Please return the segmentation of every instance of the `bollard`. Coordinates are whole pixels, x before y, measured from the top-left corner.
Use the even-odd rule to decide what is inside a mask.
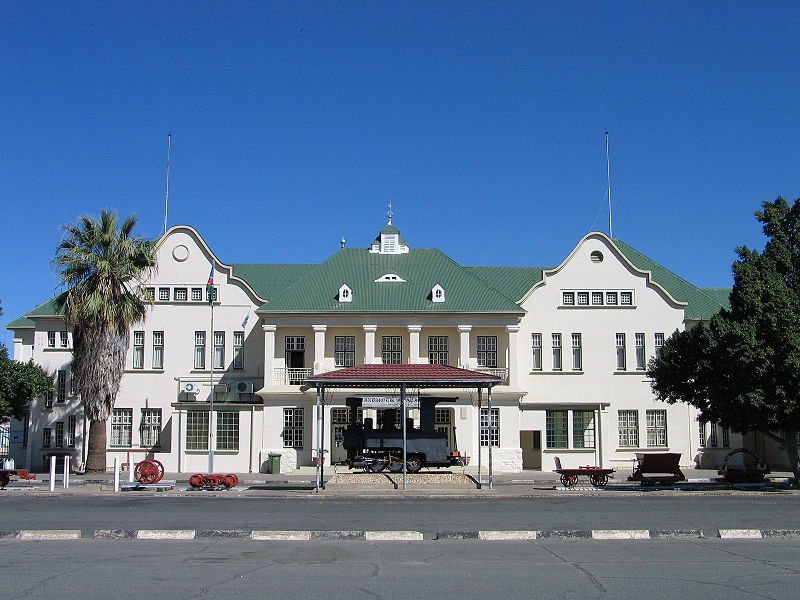
[[[63,484],[63,488],[66,489],[69,487],[69,468],[70,458],[68,455],[64,457],[64,463]]]
[[[134,480],[134,466],[133,462],[136,458],[132,458],[130,453],[127,454],[128,476],[128,482],[133,484]]]
[[[119,467],[120,469],[119,461],[119,457],[114,457],[114,491],[119,493],[120,489],[120,476]]]
[[[49,487],[49,491],[53,492],[55,488],[56,461],[56,457],[51,455],[50,460],[50,474]]]

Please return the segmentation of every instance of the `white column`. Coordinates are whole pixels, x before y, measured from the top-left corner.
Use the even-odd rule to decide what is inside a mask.
[[[314,333],[315,344],[314,349],[314,361],[313,372],[315,375],[324,371],[325,333],[328,325],[322,325],[318,324],[312,326]]]
[[[377,329],[377,325],[363,325],[363,329],[365,334],[364,339],[364,364],[374,364],[377,362],[375,358],[375,334]]]
[[[508,386],[517,386],[519,378],[518,359],[518,334],[520,329],[520,325],[507,325],[508,337],[508,362],[507,366],[508,372]]]
[[[15,337],[13,340],[13,359],[17,361],[24,362],[22,355],[23,342],[22,338]]]
[[[409,364],[418,364],[420,361],[420,332],[422,328],[421,325],[408,325],[409,337]]]
[[[261,326],[264,331],[264,387],[273,385],[275,368],[275,337],[277,326],[273,324],[265,324]]]
[[[470,325],[458,325],[459,336],[460,338],[459,361],[459,367],[467,369],[470,369],[469,360],[469,339],[472,326]]]

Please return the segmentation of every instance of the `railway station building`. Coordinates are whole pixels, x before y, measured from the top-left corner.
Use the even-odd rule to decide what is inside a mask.
[[[376,427],[395,427],[387,420],[398,389],[335,388],[325,393],[321,432],[315,414],[316,391],[303,382],[317,375],[361,365],[435,364],[488,373],[501,381],[493,387],[491,409],[480,403],[474,388],[406,389],[408,395],[436,396],[435,427],[446,434],[449,450],[471,458],[472,465],[492,447],[494,471],[553,470],[556,456],[565,468],[588,464],[629,468],[637,452],[679,452],[682,467],[716,467],[730,448],[742,445],[742,436],[711,423],[701,423],[694,408],[656,402],[644,371],[671,332],[700,325],[727,304],[729,289],[699,289],[620,240],[595,232],[585,235],[559,265],[519,267],[461,266],[438,249],[420,249],[408,243],[390,220],[370,244],[360,248],[343,248],[319,264],[230,264],[217,255],[191,226],[174,226],[157,241],[158,269],[143,289],[152,304],[145,321],[133,327],[125,372],[108,427],[109,457],[157,457],[170,472],[207,472],[209,444],[213,447],[216,472],[264,472],[271,454],[280,454],[281,471],[314,464],[319,433],[326,465],[344,461],[343,430],[352,419],[348,399],[361,399],[357,422],[371,419]],[[49,454],[69,454],[78,465],[85,461],[87,424],[70,372],[72,334],[50,300],[5,326],[14,333],[14,359],[32,359],[54,376],[56,394],[33,400],[25,421],[12,421],[10,454],[18,465],[40,470]],[[206,282],[212,266],[216,296],[213,306],[206,299]],[[409,416],[417,426],[421,415],[413,407]]]

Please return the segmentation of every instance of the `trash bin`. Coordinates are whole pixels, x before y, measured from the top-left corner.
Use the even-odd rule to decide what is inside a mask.
[[[281,453],[269,453],[268,457],[269,461],[269,473],[274,474],[280,474],[281,470]]]

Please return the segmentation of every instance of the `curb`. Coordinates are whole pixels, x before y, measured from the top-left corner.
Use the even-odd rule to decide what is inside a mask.
[[[81,539],[110,540],[193,540],[235,539],[245,541],[370,541],[374,542],[395,541],[412,542],[426,539],[423,532],[406,530],[372,531],[284,530],[210,530],[154,529],[131,530],[121,529],[100,529],[85,533],[80,530],[0,530],[0,541],[12,540],[29,541],[56,541]],[[800,538],[800,529],[721,529],[717,530],[681,529],[665,530],[615,529],[605,530],[493,530],[471,531],[441,531],[429,534],[428,541],[515,541],[579,539],[583,540],[614,541],[673,539],[738,539],[751,540],[777,538]]]

